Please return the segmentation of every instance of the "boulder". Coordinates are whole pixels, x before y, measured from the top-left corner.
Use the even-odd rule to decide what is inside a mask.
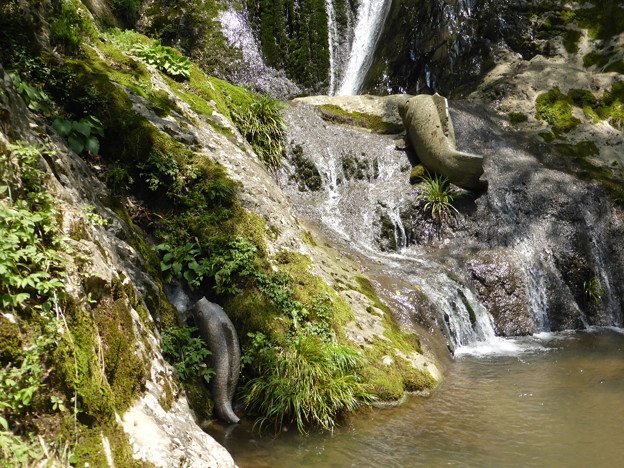
[[[453,184],[466,189],[475,189],[481,186],[479,179],[483,172],[483,156],[457,151],[455,136],[446,98],[436,94],[432,95],[417,95],[399,105],[399,112],[402,118],[409,138],[422,164],[430,171],[446,176]]]

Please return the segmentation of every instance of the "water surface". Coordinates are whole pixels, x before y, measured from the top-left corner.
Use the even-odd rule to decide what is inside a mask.
[[[425,467],[448,466],[475,467],[621,467],[624,456],[624,336],[621,330],[599,329],[592,332],[545,334],[530,338],[496,341],[487,346],[464,347],[447,370],[445,381],[433,395],[427,398],[411,397],[406,404],[396,408],[367,411],[352,417],[348,425],[332,434],[313,434],[302,436],[289,432],[273,437],[260,437],[251,431],[251,425],[245,422],[230,432],[215,427],[214,435],[232,454],[239,467]]]

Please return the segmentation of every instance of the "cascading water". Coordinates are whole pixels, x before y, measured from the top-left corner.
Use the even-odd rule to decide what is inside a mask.
[[[412,290],[405,292],[408,296],[416,290],[427,297],[429,305],[437,312],[436,322],[445,332],[449,340],[449,347],[453,349],[476,342],[490,340],[495,336],[492,318],[452,265],[445,265],[434,255],[426,255],[424,250],[408,243],[409,227],[405,225],[405,213],[413,209],[417,191],[409,183],[409,161],[404,150],[397,149],[397,136],[377,135],[326,123],[314,109],[306,106],[297,106],[286,110],[289,123],[288,140],[293,147],[300,146],[303,155],[313,163],[323,181],[323,188],[318,191],[300,191],[299,186],[286,176],[282,178],[285,192],[300,215],[319,224],[336,242],[357,253],[360,258],[382,270],[384,275],[398,277],[407,284],[413,285]],[[380,250],[380,234],[385,231],[392,246],[389,251]]]
[[[335,12],[333,0],[325,0],[325,4],[328,24],[328,36],[329,58],[330,63],[329,78],[330,80],[328,94],[333,95],[335,92],[336,85],[335,81],[336,67],[336,48],[339,42],[338,37],[338,30],[335,18]]]
[[[493,117],[463,103],[465,109],[451,107],[459,150],[484,154],[488,190],[474,202],[466,201],[464,212],[456,230],[425,236],[426,220],[417,200],[420,189],[409,184],[410,162],[398,136],[377,135],[325,121],[314,108],[302,105],[293,106],[285,112],[289,125],[287,138],[319,172],[324,187],[317,191],[300,191],[298,185],[284,176],[282,182],[285,192],[300,216],[311,221],[345,250],[353,252],[367,270],[382,283],[392,277],[408,287],[380,294],[394,303],[402,302],[400,316],[420,316],[416,320],[443,331],[452,350],[484,343],[503,343],[496,335],[517,335],[598,325],[621,326],[623,319],[621,310],[622,284],[616,279],[624,276],[624,253],[616,240],[621,237],[624,227],[610,211],[609,204],[589,185],[583,184],[564,172],[547,168],[535,155],[543,155],[543,148],[533,148],[518,135],[511,133]]]
[[[372,56],[380,34],[392,2],[391,0],[361,0],[357,12],[356,25],[354,31],[354,36],[346,68],[343,73],[342,80],[336,94],[339,95],[354,95],[358,93],[361,87],[372,60]]]

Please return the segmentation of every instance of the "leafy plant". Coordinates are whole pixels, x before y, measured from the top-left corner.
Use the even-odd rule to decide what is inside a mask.
[[[134,182],[134,180],[130,173],[126,168],[118,166],[112,166],[105,171],[104,176],[108,185],[114,193],[118,194],[129,190]]]
[[[86,205],[83,209],[86,218],[88,223],[92,225],[103,226],[108,225],[110,221],[104,218],[95,212],[95,207],[91,205]]]
[[[173,48],[161,45],[160,41],[155,41],[152,45],[138,44],[131,51],[147,63],[168,74],[175,78],[180,78],[189,79],[191,71],[191,63],[188,57],[182,56]]]
[[[78,121],[70,121],[60,117],[55,118],[53,122],[53,128],[63,137],[67,140],[68,144],[73,151],[79,154],[86,150],[91,153],[97,155],[100,149],[100,143],[98,137],[104,137],[104,131],[102,122],[94,116],[89,116]]]
[[[16,89],[30,110],[41,114],[49,118],[52,114],[53,103],[47,94],[43,91],[30,85],[21,79],[19,75],[15,72],[9,72],[9,75]]]
[[[187,243],[181,246],[174,246],[164,243],[157,246],[156,249],[163,254],[160,264],[162,273],[164,271],[166,281],[170,282],[174,279],[185,279],[191,288],[199,286],[204,278],[210,271],[210,266],[206,259],[199,259],[201,251],[197,245],[193,243]]]
[[[14,310],[32,309],[49,311],[53,304],[64,297],[64,286],[62,282],[62,260],[59,250],[63,244],[55,234],[58,230],[56,203],[42,184],[43,172],[36,167],[41,153],[53,154],[44,147],[36,147],[19,144],[9,146],[9,152],[0,154],[0,173],[7,174],[7,185],[0,186],[0,302],[3,308]]]
[[[281,113],[283,106],[281,101],[268,95],[259,96],[248,90],[244,90],[245,97],[234,99],[231,95],[229,98],[232,109],[231,113],[233,122],[245,138],[249,142],[263,164],[268,167],[275,169],[281,166],[284,153],[283,143],[284,139],[285,125]]]
[[[460,195],[452,191],[448,178],[438,175],[434,175],[426,174],[421,176],[423,192],[415,198],[423,203],[423,210],[431,216],[431,218],[437,221],[439,225],[452,218],[458,213],[457,209],[453,206],[453,201]]]
[[[306,426],[313,425],[325,430],[333,430],[338,416],[374,400],[357,373],[363,362],[359,354],[350,348],[332,343],[325,343],[313,335],[299,335],[282,346],[273,344],[262,333],[250,334],[251,342],[244,355],[244,364],[253,366],[257,374],[244,385],[245,402],[249,410],[261,414],[256,423],[261,427],[271,423],[276,431],[285,425],[294,423],[300,432],[305,432]]]
[[[214,372],[214,370],[207,367],[204,360],[211,354],[202,339],[193,335],[199,330],[195,327],[170,327],[163,331],[161,335],[163,344],[163,353],[173,365],[182,381],[198,375],[209,383]]]

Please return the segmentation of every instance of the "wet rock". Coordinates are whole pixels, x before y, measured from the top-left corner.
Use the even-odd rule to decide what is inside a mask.
[[[521,270],[507,258],[494,252],[483,252],[476,258],[466,262],[466,267],[472,278],[476,289],[483,303],[494,318],[497,335],[508,336],[529,335],[538,331],[532,315],[527,306],[526,286],[522,278]]]

